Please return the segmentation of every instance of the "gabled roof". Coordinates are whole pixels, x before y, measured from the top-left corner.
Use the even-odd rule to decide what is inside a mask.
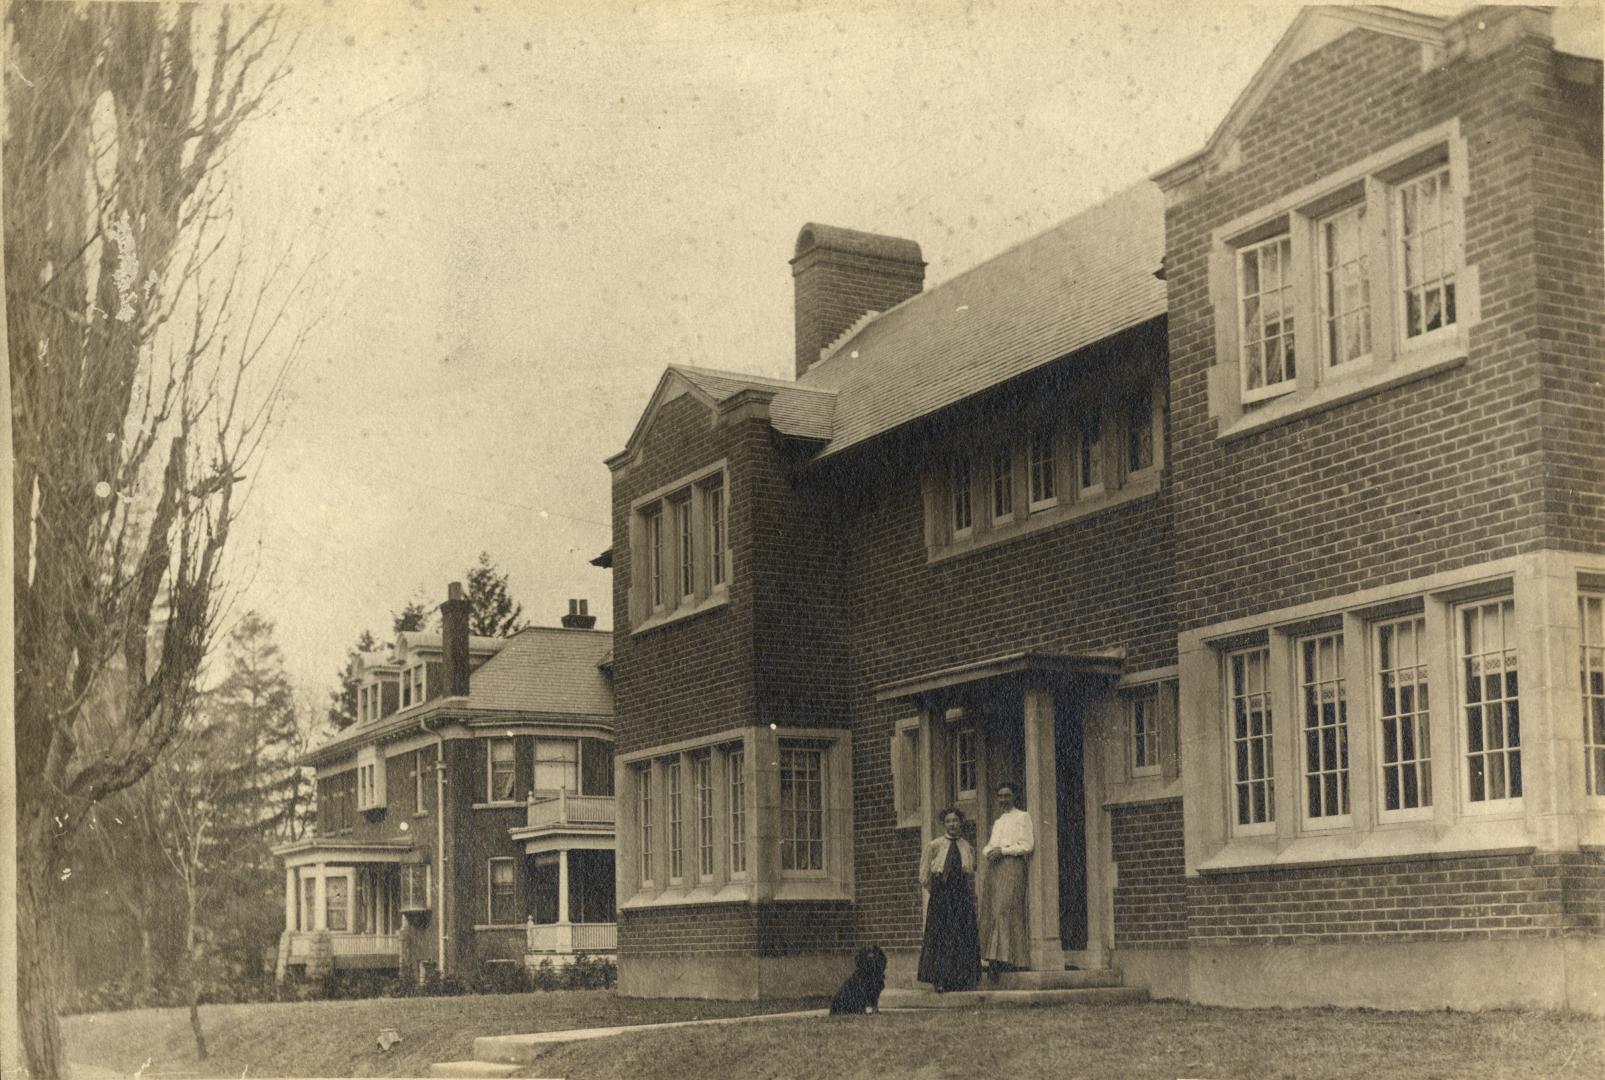
[[[1165,313],[1166,285],[1155,277],[1164,255],[1164,205],[1160,190],[1145,180],[976,267],[871,319],[802,375],[800,386],[835,392],[834,432],[823,454],[833,454]]]
[[[612,635],[607,631],[530,627],[508,638],[500,652],[471,673],[467,708],[586,716],[611,716],[614,708],[611,685],[599,668],[600,661],[611,652]]]
[[[712,410],[742,393],[751,393],[768,401],[771,425],[780,433],[798,438],[822,442],[830,438],[834,396],[829,392],[785,380],[680,364],[670,364],[666,369],[636,425],[623,451],[607,460],[612,467],[630,457],[663,404],[688,392]]]

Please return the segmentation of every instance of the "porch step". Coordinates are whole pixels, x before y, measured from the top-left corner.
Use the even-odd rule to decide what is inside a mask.
[[[1117,970],[1105,968],[1092,970],[1024,971],[1002,973],[995,984],[988,984],[984,976],[980,989],[1011,990],[1046,990],[1115,987],[1122,985],[1122,974]]]
[[[987,989],[939,994],[930,990],[886,990],[881,997],[882,1009],[922,1009],[1070,1005],[1100,1005],[1138,1003],[1150,999],[1147,988],[1117,986],[1097,986],[1074,989]]]
[[[505,1077],[520,1070],[522,1066],[515,1064],[505,1064],[476,1060],[464,1060],[460,1061],[434,1063],[430,1068],[430,1077],[485,1078],[496,1078]]]

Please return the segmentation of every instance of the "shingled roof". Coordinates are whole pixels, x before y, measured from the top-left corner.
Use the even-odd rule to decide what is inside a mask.
[[[612,689],[598,664],[611,650],[612,634],[604,631],[530,627],[508,638],[500,652],[471,673],[467,705],[469,709],[506,710],[550,714],[611,717],[613,710]]]
[[[833,347],[829,356],[807,370],[796,386],[835,392],[834,421],[824,455],[834,454],[1166,312],[1166,286],[1154,276],[1164,255],[1164,201],[1158,186],[1145,180],[988,261],[875,317]]]
[[[770,423],[775,430],[794,437],[824,441],[831,438],[835,395],[832,391],[800,385],[792,381],[672,363],[668,368],[683,377],[715,402],[723,401],[745,389],[756,389],[775,394],[770,404]]]

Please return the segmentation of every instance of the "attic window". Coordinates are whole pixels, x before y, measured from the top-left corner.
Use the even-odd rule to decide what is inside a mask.
[[[631,516],[632,571],[629,586],[632,625],[637,629],[690,614],[727,597],[731,574],[728,510],[728,479],[722,461],[635,501]]]

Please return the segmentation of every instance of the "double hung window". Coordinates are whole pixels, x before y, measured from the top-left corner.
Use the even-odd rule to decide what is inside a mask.
[[[580,791],[578,745],[573,739],[535,739],[534,789],[543,792],[567,791],[572,793]]]
[[[953,459],[951,466],[950,489],[952,504],[951,523],[952,535],[956,540],[970,535],[973,525],[973,513],[971,483],[971,463],[968,455],[959,455]]]
[[[515,757],[514,740],[510,738],[487,739],[487,777],[486,802],[512,801],[515,797]]]
[[[1159,747],[1160,743],[1154,695],[1145,695],[1131,698],[1124,703],[1127,721],[1126,726],[1129,741],[1128,765],[1132,778],[1160,775]]]
[[[515,859],[499,857],[489,859],[487,870],[487,891],[488,899],[487,922],[493,925],[506,925],[518,922],[515,907]]]
[[[994,452],[992,459],[992,518],[995,523],[1010,521],[1014,516],[1014,454],[1012,446],[1006,444]]]

